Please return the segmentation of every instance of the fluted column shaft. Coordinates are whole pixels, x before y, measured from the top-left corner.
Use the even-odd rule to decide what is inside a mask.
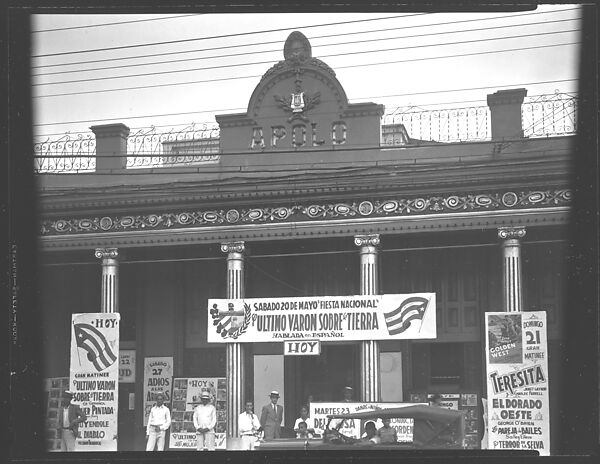
[[[113,313],[119,311],[118,304],[118,271],[119,267],[118,256],[118,248],[95,248],[95,254],[96,258],[101,259],[102,271],[101,311],[104,313]]]
[[[380,401],[380,394],[381,388],[380,384],[379,347],[379,342],[374,340],[361,341],[360,350],[361,390],[361,400],[365,402],[376,402]],[[371,235],[357,235],[354,237],[355,245],[360,248],[360,289],[361,295],[374,295],[378,294],[378,248],[380,241],[378,233]]]
[[[226,370],[227,388],[227,436],[232,437],[238,437],[238,415],[244,411],[244,392],[245,382],[244,353],[243,344],[239,343],[228,343],[226,350],[226,362],[227,366]],[[221,243],[221,251],[227,254],[227,298],[232,299],[239,299],[244,297],[244,254],[245,248],[243,240],[236,242]]]
[[[498,229],[498,236],[502,241],[503,263],[503,309],[507,312],[511,312],[522,311],[523,306],[522,283],[521,248],[521,239],[526,236],[526,231],[524,227],[503,227]]]

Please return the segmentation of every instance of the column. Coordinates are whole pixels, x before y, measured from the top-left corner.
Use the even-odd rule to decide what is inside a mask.
[[[503,261],[503,305],[504,311],[509,312],[522,311],[523,302],[522,291],[521,251],[521,245],[520,241],[526,234],[526,229],[523,227],[502,227],[498,229],[498,237],[502,239]]]
[[[361,295],[374,295],[378,294],[378,247],[380,243],[379,233],[371,235],[355,235],[354,242],[356,246],[360,247],[360,291]],[[361,390],[361,400],[365,402],[376,402],[380,401],[380,390],[379,341],[361,341],[360,350]]]
[[[118,304],[118,248],[95,248],[95,254],[96,258],[101,259],[102,273],[101,313],[113,313],[119,311]]]
[[[238,415],[244,411],[244,389],[245,385],[244,358],[243,344],[239,343],[227,343],[226,350],[226,360],[227,398],[227,437],[238,437]],[[221,251],[227,254],[227,293],[226,297],[229,299],[239,299],[244,297],[244,256],[245,246],[243,241],[221,243]]]

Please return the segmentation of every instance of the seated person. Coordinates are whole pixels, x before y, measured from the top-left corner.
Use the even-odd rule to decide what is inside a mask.
[[[313,438],[313,434],[308,431],[307,423],[303,421],[298,423],[298,431],[296,434],[296,438],[299,439],[308,439]]]
[[[380,442],[380,440],[377,434],[376,424],[372,421],[366,421],[364,428],[365,431],[361,437],[361,443],[366,444],[376,444]]]
[[[297,434],[299,431],[299,423],[301,422],[305,422],[308,428],[308,426],[310,417],[309,416],[309,409],[307,405],[303,405],[300,412],[300,417],[296,419],[294,426],[294,430]],[[315,434],[315,430],[314,429],[309,427],[307,430],[310,434]]]
[[[383,426],[377,430],[377,435],[379,438],[381,444],[396,444],[398,440],[397,437],[397,433],[395,429],[390,426],[390,420],[391,419],[387,418],[382,419]]]

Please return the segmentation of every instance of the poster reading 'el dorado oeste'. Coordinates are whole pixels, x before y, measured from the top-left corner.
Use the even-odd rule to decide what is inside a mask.
[[[490,449],[536,450],[542,455],[550,455],[548,371],[547,350],[546,312],[516,312],[486,313],[486,352],[488,411],[488,444]]]

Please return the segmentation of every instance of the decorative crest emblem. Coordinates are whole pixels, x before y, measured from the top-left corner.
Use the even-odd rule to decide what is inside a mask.
[[[213,321],[213,325],[216,326],[216,331],[224,338],[231,338],[236,339],[247,330],[251,319],[251,309],[249,305],[244,304],[244,310],[234,310],[234,305],[230,302],[227,310],[219,310],[216,303],[214,304],[210,311]]]

